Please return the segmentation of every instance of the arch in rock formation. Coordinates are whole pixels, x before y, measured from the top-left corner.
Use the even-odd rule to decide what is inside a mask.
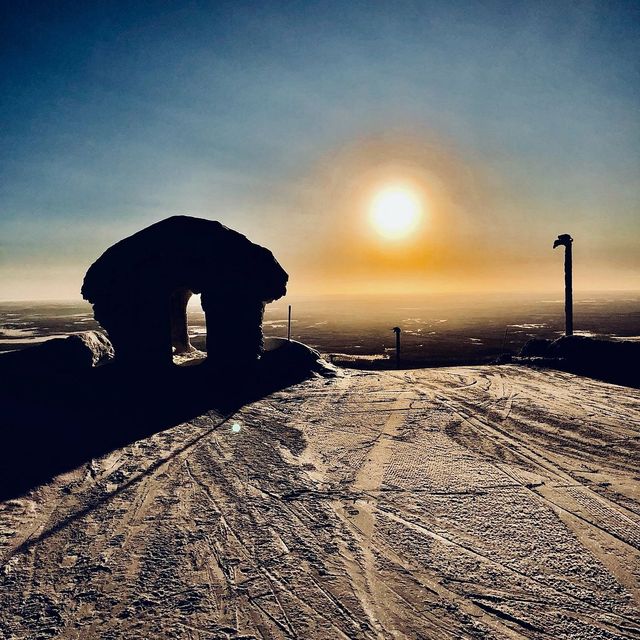
[[[207,327],[207,362],[217,366],[242,367],[258,359],[263,348],[262,320],[265,304],[285,295],[288,276],[269,250],[251,242],[243,235],[217,222],[188,216],[173,216],[150,226],[117,243],[105,251],[87,271],[82,288],[82,296],[93,305],[94,317],[108,333],[115,350],[115,361],[131,366],[171,365],[174,353],[185,353],[192,349],[188,336],[187,305],[192,293],[200,294]]]

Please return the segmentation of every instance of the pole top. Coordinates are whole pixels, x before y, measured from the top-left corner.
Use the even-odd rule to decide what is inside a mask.
[[[560,234],[554,242],[553,247],[554,249],[561,245],[566,247],[570,246],[573,241],[572,237],[568,234]]]

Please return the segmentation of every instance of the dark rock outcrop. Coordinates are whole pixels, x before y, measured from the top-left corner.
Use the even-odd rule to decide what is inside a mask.
[[[552,342],[550,339],[538,338],[532,338],[524,344],[519,355],[522,357],[545,357]]]
[[[35,346],[5,354],[0,357],[0,372],[10,375],[42,375],[60,373],[72,373],[87,370],[110,361],[114,356],[114,349],[109,340],[103,333],[96,331],[88,331],[63,338],[54,338]]]
[[[87,270],[82,289],[82,296],[93,304],[95,318],[107,331],[115,349],[116,361],[129,366],[170,366],[174,352],[183,353],[191,350],[188,336],[186,306],[192,293],[199,293],[206,318],[208,360],[211,365],[240,371],[258,359],[263,349],[262,321],[265,304],[285,295],[288,276],[269,250],[251,242],[244,236],[214,221],[185,216],[175,216],[152,225],[112,246]]]
[[[279,383],[286,384],[305,379],[311,374],[316,374],[329,378],[339,376],[338,368],[324,360],[319,352],[298,341],[272,337],[266,340],[265,350],[262,364],[268,375],[275,378]]]
[[[594,338],[585,336],[572,335],[561,337],[555,340],[533,339],[526,343],[515,361],[552,367],[613,382],[635,386],[640,386],[640,342],[628,340],[612,340]]]

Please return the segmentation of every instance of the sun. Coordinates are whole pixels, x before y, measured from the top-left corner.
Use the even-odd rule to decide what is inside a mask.
[[[420,222],[422,215],[422,203],[417,193],[411,189],[402,185],[393,185],[384,188],[375,193],[371,201],[369,210],[370,220],[377,233],[386,238],[394,240],[404,238],[414,231]]]

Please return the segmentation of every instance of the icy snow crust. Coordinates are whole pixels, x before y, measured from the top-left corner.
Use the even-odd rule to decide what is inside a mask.
[[[376,372],[348,372],[334,379],[315,378],[247,405],[230,416],[209,413],[116,450],[57,478],[23,497],[4,502],[0,510],[0,636],[84,638],[624,638],[637,636],[640,625],[638,602],[640,511],[637,494],[640,392],[560,372],[507,366]]]

